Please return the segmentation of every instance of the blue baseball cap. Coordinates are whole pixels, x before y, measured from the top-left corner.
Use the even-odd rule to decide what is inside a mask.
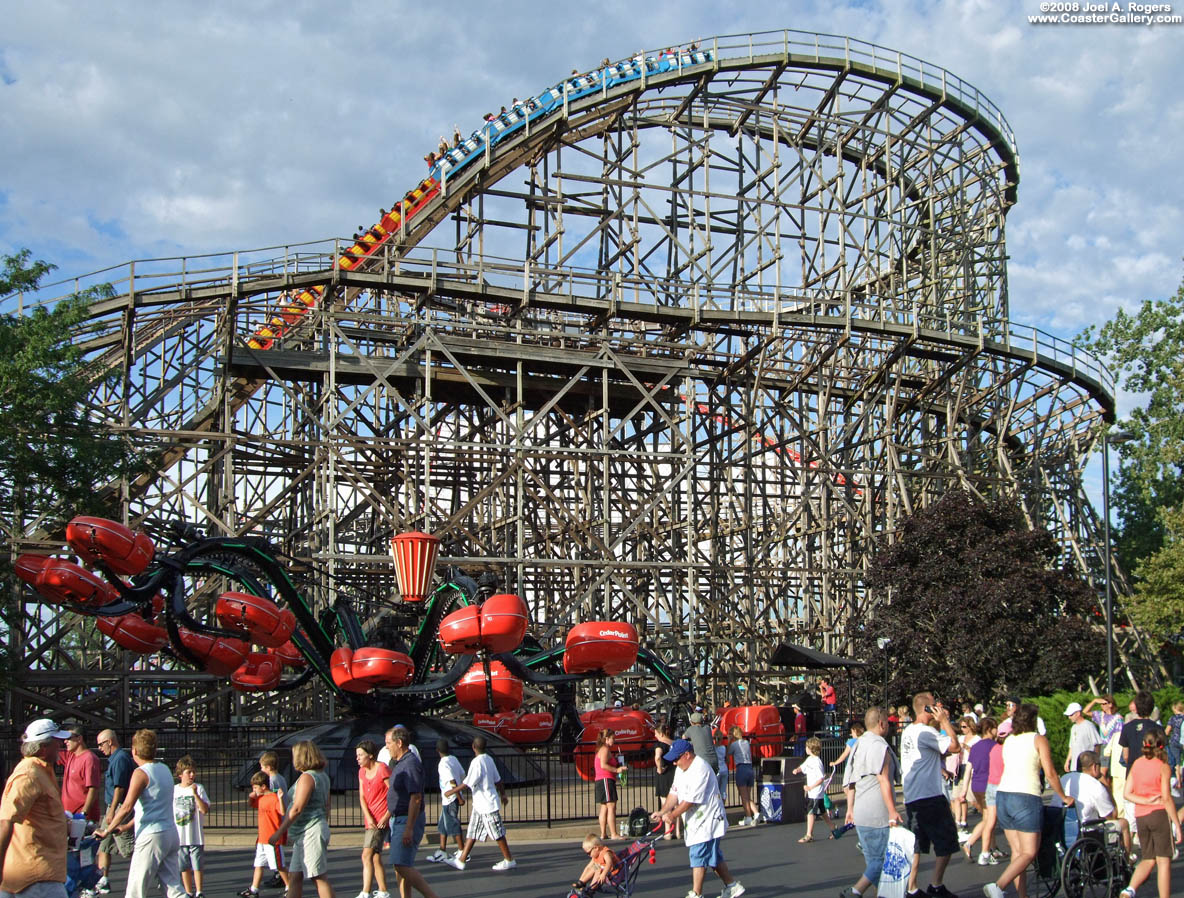
[[[663,755],[664,760],[672,762],[675,761],[687,752],[694,750],[691,742],[685,739],[679,738],[672,743],[669,750]]]

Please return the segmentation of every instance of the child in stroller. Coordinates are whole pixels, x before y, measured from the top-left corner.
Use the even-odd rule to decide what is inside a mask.
[[[583,839],[582,850],[590,857],[578,881],[572,885],[573,892],[579,892],[587,888],[591,893],[620,868],[620,860],[598,835],[590,833]]]
[[[650,863],[656,863],[654,843],[659,837],[663,826],[659,825],[642,837],[634,840],[619,857],[595,834],[588,834],[583,843],[583,850],[589,855],[590,861],[585,867],[580,879],[571,886],[567,898],[590,898],[600,892],[620,898],[631,898],[643,859],[648,858]]]

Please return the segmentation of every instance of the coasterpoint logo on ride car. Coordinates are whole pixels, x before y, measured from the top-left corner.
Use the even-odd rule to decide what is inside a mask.
[[[1173,13],[1171,4],[1162,3],[1108,2],[1095,3],[1083,2],[1040,2],[1039,7],[1040,15],[1027,15],[1029,24],[1107,24],[1130,25],[1180,24],[1184,21],[1184,16]]]

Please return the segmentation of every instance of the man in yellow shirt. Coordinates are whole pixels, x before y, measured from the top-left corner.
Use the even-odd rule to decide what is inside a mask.
[[[21,753],[23,757],[9,777],[0,800],[0,898],[67,898],[65,883],[67,876],[67,829],[59,786],[53,771],[63,740],[71,735],[49,719],[39,719],[29,724],[22,737]]]

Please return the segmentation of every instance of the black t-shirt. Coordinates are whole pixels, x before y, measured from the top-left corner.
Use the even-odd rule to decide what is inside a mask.
[[[1142,756],[1142,749],[1144,737],[1149,733],[1158,731],[1162,736],[1164,732],[1163,727],[1155,721],[1148,718],[1135,718],[1124,725],[1120,737],[1119,746],[1127,749],[1127,759],[1125,765],[1128,771],[1136,759]]]

